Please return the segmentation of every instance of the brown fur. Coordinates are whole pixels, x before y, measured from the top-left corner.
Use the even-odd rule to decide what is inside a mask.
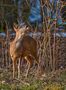
[[[26,32],[25,33],[26,29],[25,31],[26,28],[23,28],[23,30],[21,30],[18,28],[19,29],[14,29],[16,32],[16,36],[14,40],[10,43],[10,53],[13,63],[13,76],[14,78],[15,69],[15,65],[18,59],[19,58],[25,58],[25,56],[27,61],[29,64],[29,66],[31,66],[33,62],[31,61],[34,60],[38,63],[37,52],[37,44],[36,40],[35,40],[31,37],[30,36],[25,34]],[[25,60],[25,59],[24,59],[24,60]]]

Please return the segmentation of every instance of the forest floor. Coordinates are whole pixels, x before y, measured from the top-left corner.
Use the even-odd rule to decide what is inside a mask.
[[[6,68],[0,68],[0,90],[66,90],[66,69],[59,70],[53,71],[55,72],[44,73],[44,74],[40,76],[41,75],[36,76],[36,71],[33,69],[31,69],[29,73],[28,78],[26,78],[24,77],[24,73],[25,72],[21,73],[20,79],[15,78],[14,80],[12,77],[12,68],[11,71],[9,67],[8,69]]]
[[[2,61],[1,59],[0,62],[0,90],[66,90],[66,68],[62,68],[58,70],[51,72],[45,72],[41,75],[37,75],[37,68],[35,68],[35,67],[30,69],[29,73],[27,78],[25,78],[25,73],[26,73],[25,69],[22,69],[21,67],[21,74],[20,79],[17,79],[17,71],[16,73],[16,77],[14,80],[12,76],[13,76],[12,73],[12,66],[8,67],[5,67],[1,68],[2,64],[1,60]],[[61,45],[60,43],[61,47],[60,49],[62,53],[59,55],[58,56],[59,52],[57,55],[58,59],[60,55],[61,62],[62,60],[63,62],[62,63],[60,62],[63,66],[66,66],[66,41],[65,43],[66,39],[66,37],[62,43],[62,39],[61,41]]]

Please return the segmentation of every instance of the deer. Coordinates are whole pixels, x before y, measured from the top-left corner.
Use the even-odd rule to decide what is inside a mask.
[[[13,27],[16,34],[16,35],[13,41],[11,42],[10,43],[10,55],[12,60],[13,66],[13,78],[15,78],[15,72],[16,66],[16,62],[19,61],[18,68],[18,79],[20,76],[20,60],[22,60],[22,58],[27,61],[28,68],[27,69],[25,76],[27,77],[29,70],[33,63],[33,61],[34,59],[37,64],[39,63],[37,53],[37,44],[36,40],[27,34],[28,30],[29,30],[28,27],[24,26],[20,27],[20,26],[14,24],[14,26]]]

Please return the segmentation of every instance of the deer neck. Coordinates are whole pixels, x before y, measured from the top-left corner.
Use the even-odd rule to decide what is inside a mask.
[[[18,36],[16,36],[14,40],[16,42],[20,40],[23,40],[21,39],[25,36],[23,35],[21,36],[16,37]]]

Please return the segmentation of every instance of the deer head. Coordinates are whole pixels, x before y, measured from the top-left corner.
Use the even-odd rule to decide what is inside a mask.
[[[21,26],[14,24],[13,28],[14,26],[14,30],[16,33],[16,38],[20,39],[20,38],[26,34],[29,30],[29,27],[25,26],[27,25]]]

